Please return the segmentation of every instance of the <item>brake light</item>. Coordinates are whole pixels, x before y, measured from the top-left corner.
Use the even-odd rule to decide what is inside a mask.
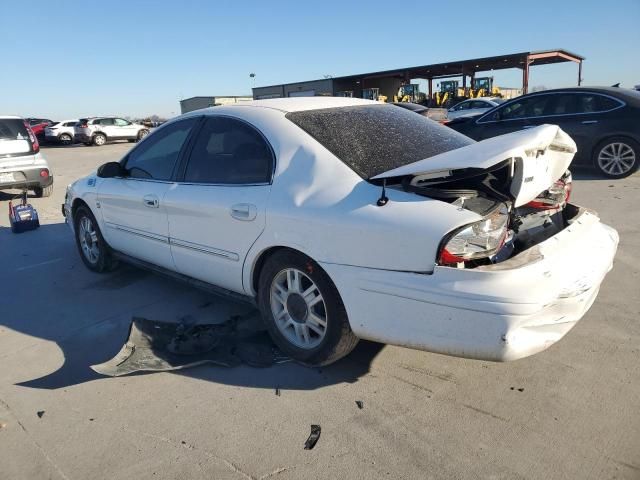
[[[46,169],[42,169],[40,172],[40,177],[47,179],[49,176],[49,171]]]
[[[36,136],[34,135],[33,131],[27,121],[23,121],[23,123],[28,134],[30,142],[31,142],[32,150],[34,154],[39,152],[40,146],[39,148],[39,143]]]
[[[559,209],[565,206],[569,201],[572,188],[572,178],[571,173],[567,171],[562,177],[558,180],[547,190],[538,196],[538,197],[524,206],[539,210],[550,210]]]
[[[451,265],[467,261],[490,257],[496,253],[504,244],[508,231],[509,212],[506,205],[502,204],[482,220],[463,227],[455,232],[443,242],[438,259],[439,265]]]

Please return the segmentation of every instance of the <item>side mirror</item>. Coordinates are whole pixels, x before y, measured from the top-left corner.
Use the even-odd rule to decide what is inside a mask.
[[[97,176],[101,178],[108,178],[121,177],[125,176],[126,171],[119,162],[109,162],[100,166],[97,171]]]

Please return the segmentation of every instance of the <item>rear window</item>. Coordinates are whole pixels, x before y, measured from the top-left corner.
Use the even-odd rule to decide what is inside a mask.
[[[19,119],[0,119],[0,140],[29,140],[29,136],[24,124],[23,120]]]
[[[414,112],[391,105],[381,104],[322,109],[287,113],[286,117],[308,133],[362,177],[368,179],[389,170],[421,160],[474,143],[471,139],[451,129]]]

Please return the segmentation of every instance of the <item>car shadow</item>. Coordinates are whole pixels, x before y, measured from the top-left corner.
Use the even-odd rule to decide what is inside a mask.
[[[59,389],[107,378],[93,371],[90,366],[104,362],[114,357],[126,341],[132,316],[141,316],[157,321],[180,322],[187,316],[192,316],[200,323],[220,323],[239,313],[260,316],[253,306],[198,290],[181,282],[123,264],[115,272],[99,275],[88,270],[81,261],[68,226],[62,223],[42,225],[39,229],[14,235],[9,228],[0,225],[0,263],[4,266],[0,274],[0,283],[7,286],[0,295],[0,329],[5,331],[0,341],[0,350],[4,353],[2,361],[8,369],[26,373],[15,374],[21,378],[15,385],[38,389]],[[362,341],[347,358],[323,368],[309,368],[293,362],[280,363],[266,368],[255,368],[244,365],[235,367],[207,365],[171,372],[176,374],[222,384],[254,388],[277,388],[295,390],[311,390],[339,383],[353,383],[369,372],[371,363],[385,345]],[[61,361],[56,354],[52,356],[46,344],[25,341],[30,337],[53,342],[63,355],[63,362],[49,373],[28,379],[31,371],[41,372]],[[25,364],[21,357],[32,348],[40,348],[44,353],[33,358],[42,358],[42,365]],[[132,377],[152,373],[133,373]]]

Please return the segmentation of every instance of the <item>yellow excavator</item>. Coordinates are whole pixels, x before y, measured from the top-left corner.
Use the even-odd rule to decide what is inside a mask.
[[[501,97],[502,95],[498,87],[493,86],[493,77],[481,77],[473,79],[471,88],[469,91],[469,98],[490,97]]]

